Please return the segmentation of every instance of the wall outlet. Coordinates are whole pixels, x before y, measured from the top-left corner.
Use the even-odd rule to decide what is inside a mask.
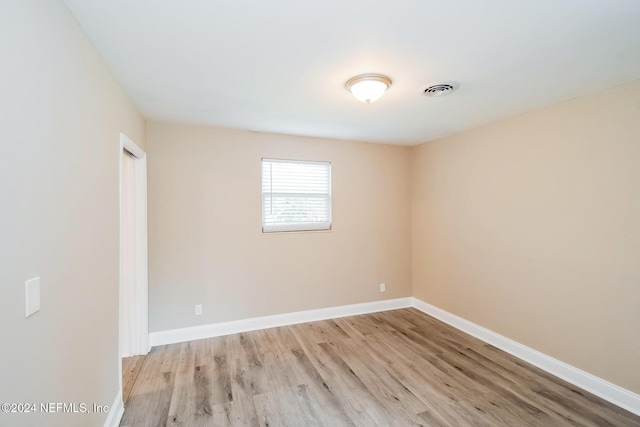
[[[385,292],[386,290],[386,284],[384,283],[380,283],[380,292]]]
[[[202,305],[198,304],[199,305],[195,305],[195,315],[202,315]]]

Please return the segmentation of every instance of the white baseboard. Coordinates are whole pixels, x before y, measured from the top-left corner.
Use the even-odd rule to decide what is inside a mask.
[[[124,407],[123,403],[122,394],[119,390],[110,409],[104,424],[104,427],[118,427],[124,413]]]
[[[393,299],[310,310],[238,320],[156,332],[149,333],[151,346],[157,346],[220,336],[257,330],[303,323],[329,319],[411,307],[414,301],[411,297]]]
[[[443,322],[517,357],[562,379],[637,415],[640,415],[640,395],[632,392],[535,350],[469,321],[416,298],[413,298],[413,307]]]

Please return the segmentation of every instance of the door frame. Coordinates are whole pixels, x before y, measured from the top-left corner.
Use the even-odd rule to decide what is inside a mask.
[[[135,277],[134,292],[136,296],[133,306],[134,315],[129,321],[133,322],[132,327],[138,337],[135,341],[130,356],[148,354],[150,347],[148,324],[148,248],[147,225],[147,160],[145,151],[123,133],[120,134],[119,154],[119,309],[118,358],[120,390],[122,394],[122,363],[123,315],[122,311],[123,303],[123,198],[122,190],[123,186],[123,159],[124,151],[131,153],[133,161],[134,196],[136,206],[133,220],[135,224]]]

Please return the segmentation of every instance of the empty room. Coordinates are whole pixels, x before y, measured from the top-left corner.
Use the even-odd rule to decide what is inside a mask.
[[[636,0],[581,0],[521,2],[502,0],[410,0],[393,3],[352,0],[336,1],[3,0],[0,4],[0,105],[2,137],[0,151],[0,427],[318,426],[640,426],[640,3]]]

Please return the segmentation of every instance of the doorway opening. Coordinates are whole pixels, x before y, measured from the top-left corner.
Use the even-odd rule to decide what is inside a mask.
[[[148,289],[147,216],[147,178],[146,153],[136,144],[125,135],[121,133],[120,138],[120,269],[119,300],[119,373],[120,389],[125,405],[130,389],[128,380],[123,381],[123,373],[127,379],[133,374],[129,372],[140,364],[134,362],[142,359],[150,350],[148,326]]]

